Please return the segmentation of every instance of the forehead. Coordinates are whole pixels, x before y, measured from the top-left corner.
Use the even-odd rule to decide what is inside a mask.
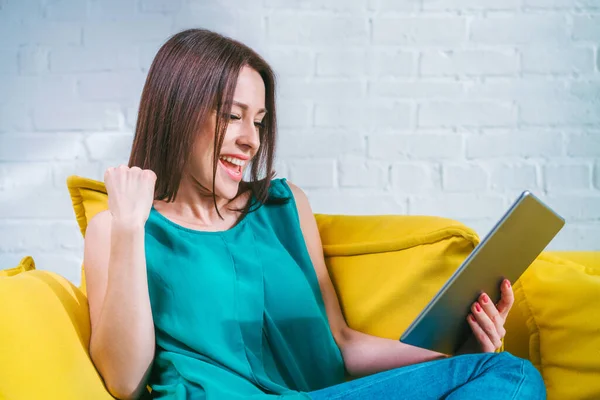
[[[233,100],[247,105],[251,109],[257,110],[265,107],[265,87],[263,79],[257,71],[249,67],[246,66],[242,68],[238,77]]]

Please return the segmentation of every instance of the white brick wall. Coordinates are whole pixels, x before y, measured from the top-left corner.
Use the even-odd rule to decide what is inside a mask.
[[[78,283],[83,244],[73,216],[64,179],[72,173],[101,180],[105,167],[127,162],[139,98],[147,71],[158,48],[170,34],[189,27],[208,27],[250,44],[270,61],[278,74],[280,137],[277,165],[279,173],[306,189],[315,212],[359,214],[428,214],[460,219],[484,235],[521,190],[531,189],[567,218],[567,225],[549,248],[600,250],[600,0],[295,0],[232,1],[120,0],[0,0],[0,267],[10,267],[25,255],[33,255],[39,268],[58,271]]]

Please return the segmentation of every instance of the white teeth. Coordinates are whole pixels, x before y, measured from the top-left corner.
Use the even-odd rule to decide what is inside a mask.
[[[219,158],[227,161],[231,163],[242,167],[244,166],[246,162],[243,160],[238,159],[236,158],[225,156],[226,157],[221,157]]]

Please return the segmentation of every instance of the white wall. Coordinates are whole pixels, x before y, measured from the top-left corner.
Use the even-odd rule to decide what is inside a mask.
[[[259,1],[123,0],[0,0],[0,267],[13,266],[23,255],[32,255],[40,269],[51,269],[78,283],[83,243],[75,221],[64,179],[72,173],[101,180],[105,167],[127,162],[141,89],[153,55],[168,36],[188,27],[204,27],[227,34],[254,47],[271,62],[279,76],[280,121],[279,173],[305,189],[316,212],[359,214],[429,214],[459,219],[484,234],[523,188],[532,190],[567,218],[567,225],[549,248],[600,250],[600,0],[357,0],[315,1],[265,0]]]

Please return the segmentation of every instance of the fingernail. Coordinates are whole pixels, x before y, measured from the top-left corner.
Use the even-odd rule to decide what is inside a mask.
[[[506,287],[509,288],[511,287],[511,285],[509,281],[507,279],[506,282]]]
[[[479,303],[476,303],[475,308],[476,306],[476,311],[479,312],[481,311],[481,307],[480,307]]]
[[[482,299],[484,303],[488,303],[489,299],[489,298],[485,293],[482,297]]]
[[[476,321],[473,315],[471,313],[470,318],[472,322],[475,322]]]

